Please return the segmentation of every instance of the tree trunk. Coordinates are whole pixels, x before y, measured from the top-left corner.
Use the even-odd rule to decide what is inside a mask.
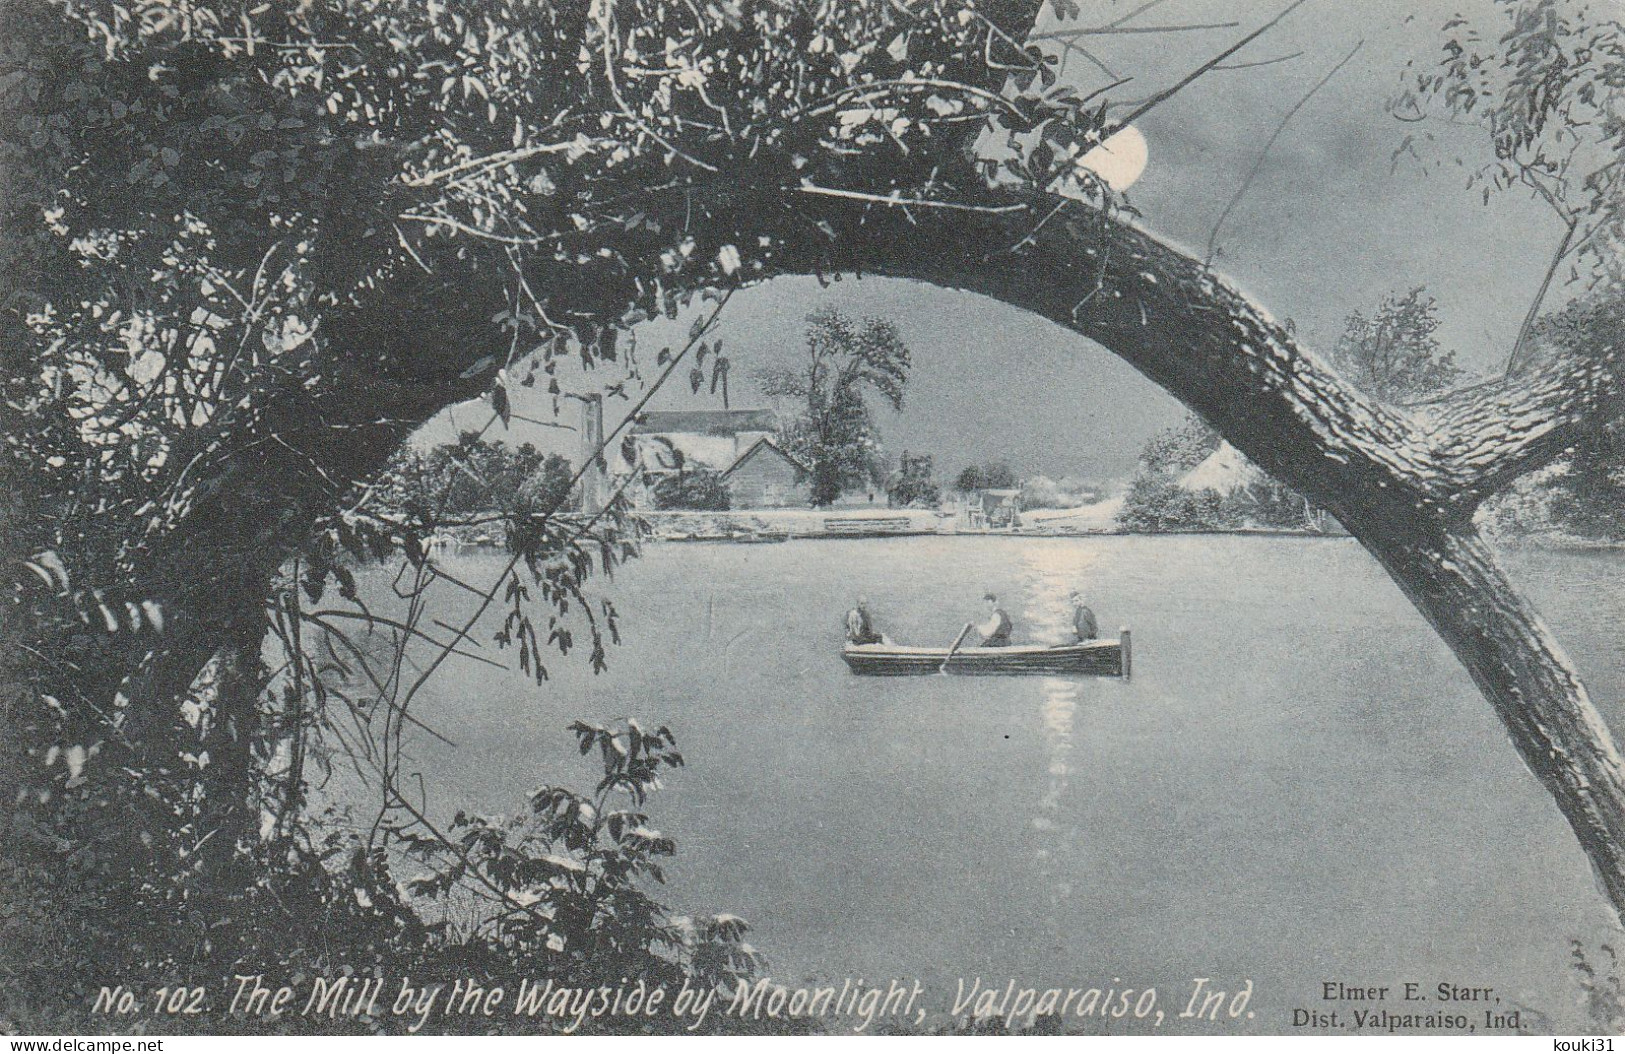
[[[1507,580],[1482,539],[1471,529],[1439,533],[1388,535],[1374,533],[1362,540],[1460,659],[1503,722],[1527,767],[1549,790],[1569,820],[1615,906],[1625,902],[1625,778],[1609,732],[1569,660],[1538,615]]]

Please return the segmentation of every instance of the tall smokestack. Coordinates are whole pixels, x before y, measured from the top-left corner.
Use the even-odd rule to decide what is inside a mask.
[[[582,457],[587,466],[581,478],[581,505],[583,513],[592,515],[602,511],[607,498],[606,456],[600,451],[604,439],[603,402],[601,394],[592,394],[583,398],[582,439]]]

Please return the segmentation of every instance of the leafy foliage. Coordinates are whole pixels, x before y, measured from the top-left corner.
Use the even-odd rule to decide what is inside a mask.
[[[705,466],[696,465],[660,479],[654,486],[653,495],[657,508],[699,510],[726,511],[731,507],[730,493],[717,472]]]
[[[1145,472],[1154,474],[1181,473],[1193,469],[1217,449],[1221,441],[1217,432],[1196,414],[1188,414],[1180,425],[1161,431],[1148,441],[1140,456],[1140,463]]]
[[[941,502],[941,491],[935,479],[931,456],[924,454],[914,455],[905,451],[901,456],[899,467],[892,475],[888,481],[886,490],[889,504],[895,507],[936,507]]]
[[[1550,478],[1551,501],[1548,506],[1560,527],[1586,538],[1625,539],[1625,416],[1601,416],[1564,458]],[[1617,289],[1607,287],[1542,319],[1535,330],[1537,342],[1546,354],[1564,355],[1585,354],[1591,348],[1617,346],[1625,336],[1625,314]]]
[[[1019,486],[1019,481],[1014,470],[1006,461],[993,461],[979,465],[970,465],[963,469],[955,479],[954,489],[962,493],[986,489],[1010,489]]]
[[[1404,89],[1391,105],[1396,116],[1419,127],[1403,139],[1394,156],[1410,155],[1426,165],[1438,162],[1431,152],[1436,138],[1425,123],[1430,117],[1481,126],[1494,159],[1470,169],[1466,189],[1479,191],[1485,204],[1496,194],[1530,192],[1548,206],[1563,228],[1545,277],[1534,296],[1509,360],[1509,372],[1529,343],[1531,331],[1554,285],[1580,297],[1604,283],[1619,280],[1625,231],[1625,169],[1617,161],[1625,149],[1625,24],[1604,5],[1556,0],[1497,0],[1488,23],[1454,14],[1443,24],[1443,54],[1436,66],[1409,69]]]
[[[881,396],[893,409],[901,410],[911,357],[894,323],[870,317],[856,322],[834,307],[823,307],[807,315],[807,360],[804,369],[775,368],[762,371],[758,379],[766,396],[791,400],[797,407],[797,415],[781,430],[781,444],[790,455],[811,466],[813,506],[829,506],[847,489],[877,479],[881,466],[879,438],[866,397],[871,393]]]
[[[381,492],[377,500],[380,509],[425,525],[463,522],[480,515],[525,516],[569,509],[571,472],[568,460],[557,454],[544,455],[528,442],[512,450],[500,441],[486,441],[474,432],[465,432],[456,443],[437,446],[427,451],[404,446],[375,485]]]
[[[1625,419],[1615,413],[1598,413],[1563,457],[1540,473],[1522,479],[1487,512],[1491,527],[1499,534],[1511,538],[1556,534],[1586,540],[1625,541]],[[1532,364],[1548,358],[1570,358],[1590,354],[1594,349],[1615,346],[1625,337],[1625,307],[1616,285],[1608,284],[1539,319],[1533,329]]]
[[[1403,294],[1391,293],[1384,297],[1370,318],[1358,311],[1349,314],[1344,331],[1333,349],[1333,361],[1350,380],[1373,396],[1389,403],[1429,396],[1451,388],[1459,382],[1463,372],[1455,362],[1453,351],[1442,350],[1434,335],[1439,325],[1436,302],[1417,286]]]
[[[1175,479],[1165,474],[1139,474],[1131,481],[1118,517],[1118,525],[1125,531],[1152,533],[1179,531],[1208,531],[1228,529],[1239,525],[1231,519],[1223,497],[1214,491],[1205,489],[1193,491],[1180,487]]]
[[[1415,120],[1435,109],[1457,118],[1478,123],[1487,134],[1495,159],[1472,173],[1468,188],[1481,190],[1486,202],[1493,193],[1517,189],[1534,191],[1565,216],[1585,215],[1588,238],[1570,249],[1608,267],[1625,215],[1625,175],[1614,162],[1625,148],[1625,45],[1620,21],[1598,5],[1545,0],[1529,3],[1498,0],[1494,22],[1484,25],[1456,14],[1443,24],[1443,54],[1436,67],[1412,69],[1405,89],[1392,106],[1398,117]],[[1409,139],[1400,149],[1411,152],[1416,144]]]
[[[1571,938],[1569,964],[1575,975],[1582,993],[1582,1000],[1590,1025],[1603,1032],[1615,1032],[1625,1027],[1625,983],[1621,979],[1621,965],[1615,948],[1606,941],[1598,941],[1596,960],[1586,954],[1584,943],[1576,938]]]
[[[648,885],[664,883],[666,862],[676,853],[676,841],[654,828],[644,808],[664,772],[684,764],[671,732],[663,726],[650,732],[631,719],[617,728],[578,721],[570,726],[583,756],[598,754],[602,775],[590,794],[550,785],[532,793],[527,811],[510,819],[457,814],[444,839],[403,831],[408,856],[429,870],[405,884],[414,897],[442,903],[469,886],[494,904],[472,930],[457,934],[445,919],[428,926],[430,932],[446,937],[496,975],[546,975],[563,984],[591,986],[634,976],[653,984],[674,984],[688,978],[706,986],[727,984],[758,969],[762,960],[743,938],[749,927],[737,916],[674,917],[649,895]]]
[[[1124,504],[1118,514],[1118,526],[1125,531],[1143,533],[1225,531],[1244,529],[1271,529],[1300,530],[1315,526],[1305,499],[1280,483],[1266,479],[1246,484],[1225,495],[1209,488],[1186,489],[1171,475],[1142,473],[1134,478],[1124,496]]]
[[[1247,475],[1228,493],[1182,485],[1182,478],[1219,449],[1222,439],[1194,413],[1179,425],[1162,431],[1148,441],[1141,454],[1139,470],[1127,490],[1118,517],[1119,528],[1134,532],[1217,531],[1248,528],[1301,529],[1315,524],[1311,510],[1301,495],[1259,472],[1250,462],[1242,462]]]

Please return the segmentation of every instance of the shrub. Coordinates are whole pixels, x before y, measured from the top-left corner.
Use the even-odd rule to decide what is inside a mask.
[[[1211,490],[1187,491],[1166,475],[1141,474],[1131,482],[1118,515],[1119,526],[1125,530],[1139,532],[1206,531],[1228,529],[1242,525],[1235,509],[1225,498]]]
[[[970,465],[963,469],[955,480],[955,489],[961,492],[967,492],[985,489],[1009,489],[1018,486],[1018,481],[1015,472],[1008,463],[1001,460],[979,465]]]
[[[1621,982],[1619,957],[1610,943],[1598,942],[1597,947],[1601,954],[1595,964],[1587,955],[1582,940],[1570,938],[1570,964],[1576,975],[1582,992],[1582,1002],[1591,1025],[1601,1032],[1612,1035],[1625,1031],[1625,983]]]
[[[198,829],[169,814],[186,809],[154,786],[150,823],[131,830],[126,845],[79,845],[69,860],[76,882],[67,891],[51,883],[61,871],[28,863],[30,857],[61,858],[60,842],[15,829],[0,874],[11,910],[0,917],[0,948],[9,967],[0,990],[0,1024],[28,1032],[283,1032],[356,1033],[407,1030],[416,1018],[382,1012],[378,1018],[291,1013],[277,1018],[228,1014],[235,975],[264,975],[267,985],[294,984],[301,1005],[314,978],[386,978],[385,990],[409,976],[417,986],[471,981],[517,993],[520,980],[577,988],[615,987],[626,977],[672,990],[681,985],[728,988],[761,969],[744,920],[732,915],[676,916],[650,894],[676,850],[675,841],[654,827],[645,807],[661,773],[682,765],[671,731],[620,725],[571,724],[582,755],[598,753],[601,776],[590,792],[546,785],[532,794],[526,811],[511,820],[460,813],[443,832],[406,803],[368,839],[365,826],[333,814],[320,826],[301,820],[287,838],[243,846],[227,860],[232,874],[196,852]],[[197,1015],[155,1012],[149,996],[161,987],[208,988],[208,1005]],[[135,990],[143,1009],[127,1017],[91,1013],[99,985],[110,979]],[[665,1017],[587,1019],[583,1030],[676,1032],[688,1024]],[[504,1016],[504,1030],[561,1031],[573,1019]],[[713,1013],[707,1030],[800,1029],[796,1023],[743,1022]],[[426,1030],[459,1031],[474,1019],[436,1013]],[[394,872],[414,863],[425,871],[402,883]]]
[[[654,486],[653,495],[656,508],[713,511],[727,511],[731,506],[729,493],[718,473],[707,468],[695,467],[663,479]]]
[[[901,466],[887,484],[888,503],[895,507],[934,507],[941,503],[941,491],[934,478],[932,459],[931,455],[914,455],[904,452],[901,458]]]
[[[479,966],[496,976],[543,976],[570,987],[616,986],[625,978],[642,979],[647,985],[729,985],[756,972],[761,960],[743,937],[748,928],[742,919],[726,914],[694,919],[672,915],[649,894],[649,885],[665,882],[664,863],[676,854],[676,841],[655,828],[644,808],[662,772],[684,764],[671,732],[664,726],[649,732],[630,719],[621,728],[577,722],[570,726],[582,755],[599,754],[602,776],[589,794],[550,784],[531,793],[527,811],[509,819],[457,814],[444,838],[420,825],[399,833],[410,858],[428,866],[429,872],[405,884],[413,898],[428,905],[441,904],[440,919],[427,928],[447,941],[442,950],[463,970]],[[453,939],[450,909],[459,890],[471,890],[489,905],[468,932]]]

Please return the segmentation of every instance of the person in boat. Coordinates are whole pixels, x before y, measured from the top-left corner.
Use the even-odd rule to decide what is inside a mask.
[[[981,647],[1007,647],[1012,645],[1011,636],[1013,624],[1009,616],[1000,605],[996,594],[988,593],[983,596],[987,606],[987,613],[984,621],[976,627],[983,636]]]
[[[847,613],[846,620],[847,641],[856,645],[863,645],[885,643],[885,637],[874,629],[873,621],[868,609],[867,597],[859,597],[856,606]]]
[[[1077,642],[1081,643],[1097,639],[1099,634],[1097,621],[1094,612],[1086,605],[1080,592],[1074,588],[1069,595],[1069,600],[1072,610],[1072,628]]]

